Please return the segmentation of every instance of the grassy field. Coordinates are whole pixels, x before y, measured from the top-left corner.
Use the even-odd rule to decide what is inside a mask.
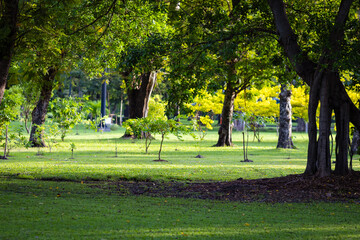
[[[155,140],[150,147],[149,155],[144,154],[145,150],[143,139],[135,141],[121,139],[124,129],[101,134],[81,128],[67,137],[64,142],[59,141],[58,145],[50,154],[49,149],[41,149],[43,156],[37,156],[38,149],[13,149],[8,160],[0,163],[0,174],[14,176],[19,178],[46,179],[54,178],[68,180],[101,179],[127,179],[150,180],[190,180],[197,181],[220,180],[233,180],[241,177],[247,179],[274,177],[300,173],[304,171],[306,163],[307,135],[303,133],[294,133],[294,141],[297,149],[289,150],[276,149],[276,132],[265,132],[261,134],[262,142],[252,141],[251,134],[248,149],[248,158],[254,161],[253,163],[243,163],[242,132],[234,132],[233,139],[235,146],[222,148],[212,147],[217,141],[217,131],[210,131],[200,145],[189,136],[185,136],[183,141],[179,141],[176,137],[172,136],[165,140],[162,157],[169,162],[153,162],[157,157],[159,146],[159,141]],[[74,159],[71,159],[70,143],[75,143]],[[206,158],[200,159],[194,157],[200,153]],[[355,168],[359,167],[359,161],[355,161]]]
[[[216,143],[217,135],[216,131],[211,131],[199,147],[191,137],[187,136],[184,141],[179,141],[171,135],[165,142],[162,158],[169,162],[156,162],[159,141],[155,140],[150,149],[150,154],[145,155],[143,141],[122,140],[123,129],[107,133],[95,133],[81,127],[73,132],[50,153],[48,149],[41,149],[43,155],[37,156],[38,149],[13,149],[8,160],[0,160],[0,239],[189,239],[355,239],[360,239],[360,210],[359,203],[313,203],[285,204],[247,203],[186,199],[141,197],[127,195],[119,196],[110,191],[92,188],[87,184],[83,184],[82,180],[108,180],[126,179],[130,180],[187,181],[227,181],[242,177],[248,179],[274,177],[303,172],[306,164],[307,135],[302,133],[294,133],[294,142],[298,149],[288,150],[276,150],[276,132],[261,132],[262,143],[252,142],[252,136],[250,137],[248,158],[255,162],[243,164],[242,134],[236,131],[233,136],[235,147],[216,148],[211,146]],[[75,143],[74,159],[71,159],[70,143]],[[355,170],[360,170],[358,156],[354,161]],[[200,159],[194,158],[199,153],[205,157]]]

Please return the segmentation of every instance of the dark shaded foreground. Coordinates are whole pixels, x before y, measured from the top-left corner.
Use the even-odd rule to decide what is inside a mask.
[[[326,202],[356,202],[360,203],[360,172],[353,172],[346,176],[335,176],[320,178],[305,177],[304,175],[291,175],[283,177],[262,179],[249,180],[239,179],[235,181],[227,182],[154,182],[128,181],[85,182],[92,186],[109,191],[109,194],[130,195],[138,195],[158,197],[172,197],[221,200],[227,200],[245,202],[270,202],[270,203],[323,201]]]

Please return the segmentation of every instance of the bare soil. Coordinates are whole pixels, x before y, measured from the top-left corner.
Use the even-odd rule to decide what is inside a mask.
[[[109,190],[110,194],[116,193],[122,195],[138,195],[160,197],[170,197],[189,198],[204,199],[225,200],[245,202],[268,202],[272,203],[295,202],[315,202],[319,201],[328,202],[355,202],[360,203],[360,172],[353,172],[346,176],[334,176],[323,178],[308,177],[303,175],[291,175],[283,177],[259,179],[251,180],[239,179],[235,181],[223,182],[154,182],[126,181],[88,182],[91,186]]]

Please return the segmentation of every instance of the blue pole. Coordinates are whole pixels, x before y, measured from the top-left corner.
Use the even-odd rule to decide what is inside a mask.
[[[102,82],[101,95],[101,118],[103,118],[106,114],[106,81],[104,80],[103,84]]]

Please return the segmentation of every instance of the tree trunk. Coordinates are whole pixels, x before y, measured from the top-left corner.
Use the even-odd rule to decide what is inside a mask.
[[[234,102],[237,95],[237,93],[234,89],[231,82],[228,82],[226,87],[224,100],[221,118],[222,118],[220,127],[218,132],[219,136],[217,144],[213,146],[217,146],[219,147],[224,146],[231,146],[233,145],[232,140],[232,132],[233,126],[232,121],[234,106]]]
[[[234,127],[236,130],[237,131],[243,131],[244,129],[245,122],[241,119],[237,119],[235,120],[234,121]]]
[[[296,132],[306,132],[306,123],[304,119],[302,118],[298,118],[297,121]]]
[[[30,136],[30,141],[33,147],[44,147],[46,146],[43,138],[43,132],[39,134],[37,134],[37,132],[38,126],[42,126],[44,124],[46,116],[48,106],[51,96],[53,88],[54,83],[54,79],[57,72],[55,68],[49,68],[48,73],[44,76],[43,81],[41,87],[41,91],[39,99],[32,113],[32,126]]]
[[[122,125],[123,121],[123,116],[122,118],[123,114],[123,94],[121,95],[120,110],[120,114],[119,125],[123,126]]]
[[[316,174],[320,177],[329,176],[331,173],[330,145],[329,136],[330,138],[331,114],[332,110],[330,105],[329,96],[330,98],[329,80],[327,77],[328,74],[327,73],[321,82],[320,93],[320,105],[319,128],[318,146],[317,153],[317,164],[318,168]]]
[[[281,87],[281,92],[279,96],[280,98],[280,108],[279,129],[279,134],[277,148],[293,148],[294,146],[292,140],[292,116],[291,101],[290,103],[291,97],[291,90],[288,89],[287,86],[282,84]]]
[[[234,108],[234,102],[237,95],[246,85],[247,81],[244,81],[241,85],[237,77],[236,62],[238,62],[238,58],[233,58],[227,63],[228,67],[226,87],[221,118],[221,122],[220,127],[218,133],[219,136],[218,141],[214,146],[220,147],[225,146],[233,146],[232,139],[232,133],[233,125],[232,121]]]
[[[18,0],[3,0],[0,4],[0,17],[1,15],[0,22],[0,30],[1,34],[0,39],[0,104],[1,104],[3,97],[7,81],[9,68],[10,68],[11,60],[16,38],[17,30],[18,3]]]
[[[150,72],[142,74],[138,79],[131,79],[126,80],[127,87],[127,91],[129,103],[129,118],[133,119],[147,117],[148,111],[148,106],[152,91],[155,85],[157,76],[157,72]]]
[[[358,153],[358,149],[360,144],[360,134],[358,129],[355,129],[354,133],[353,134],[353,138],[351,143],[350,154],[350,170],[354,170],[352,168],[352,164],[353,156]]]
[[[138,79],[132,78],[134,79],[129,79],[129,73],[122,73],[125,80],[126,85],[129,104],[129,119],[145,118],[148,114],[149,102],[153,88],[154,88],[157,78],[157,73],[154,71],[142,74]],[[134,137],[126,131],[123,137]]]

